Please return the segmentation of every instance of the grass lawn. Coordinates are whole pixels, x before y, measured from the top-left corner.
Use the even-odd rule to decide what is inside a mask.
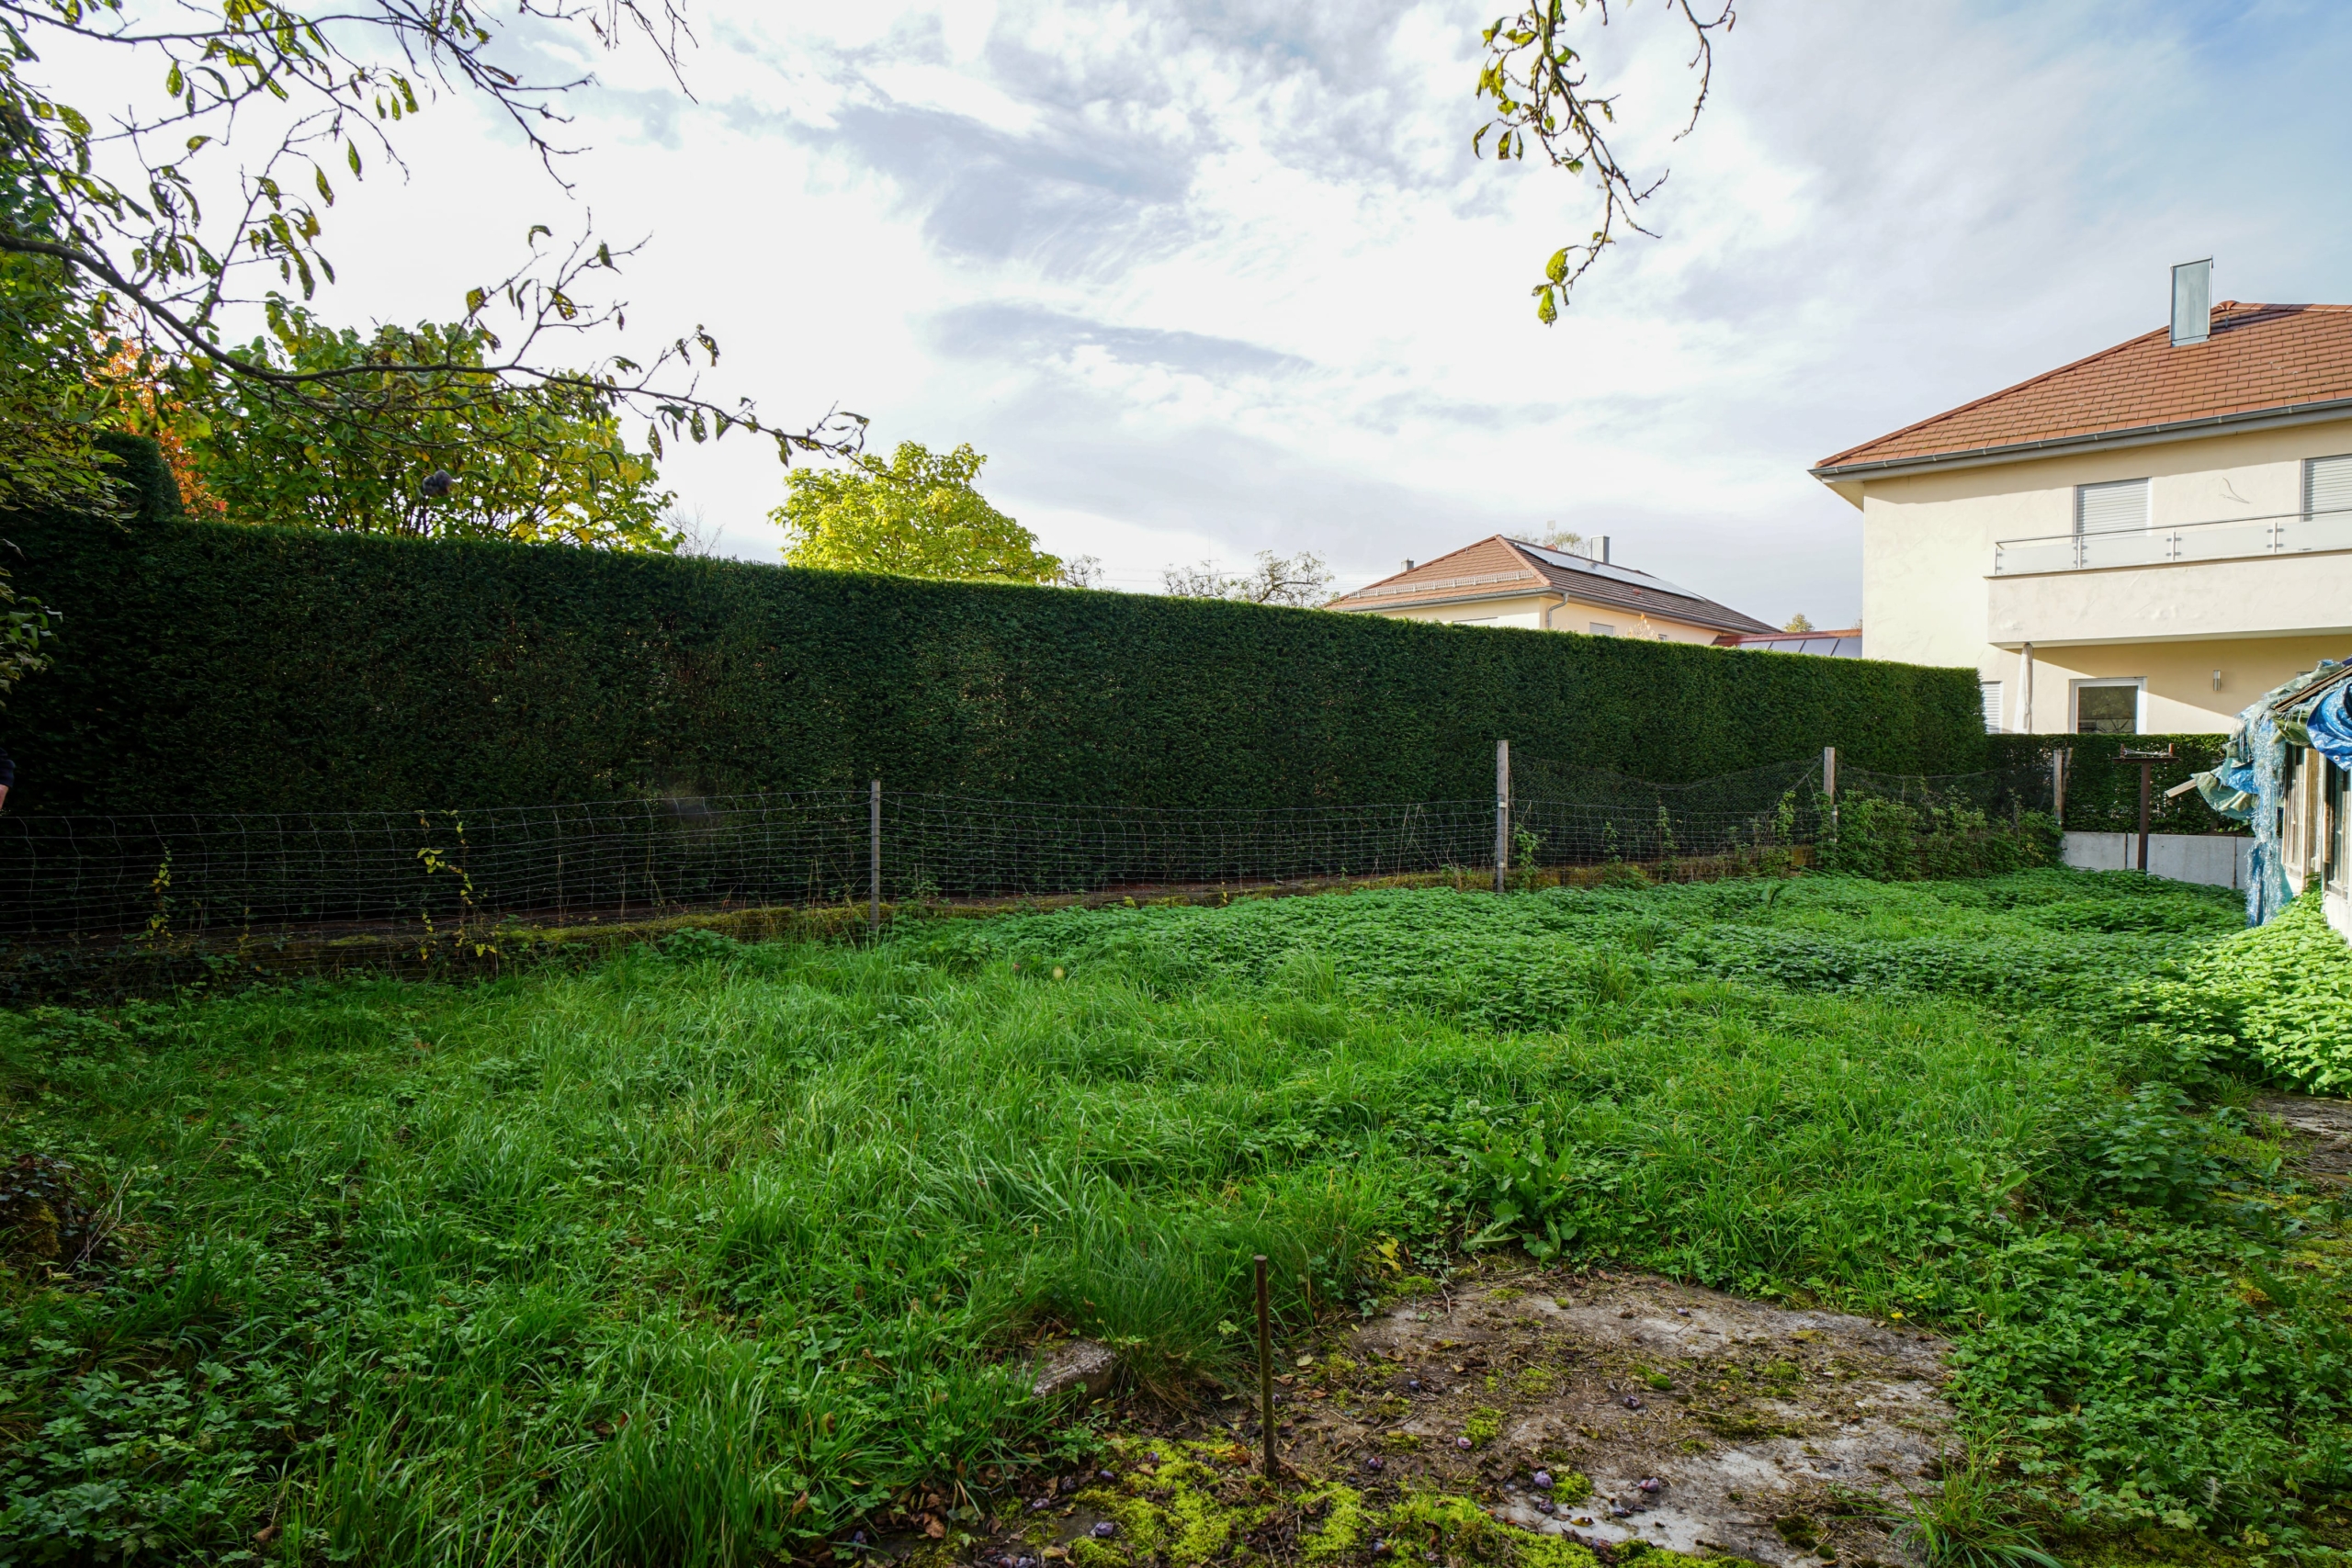
[[[2149,988],[2242,924],[2229,895],[2115,875],[2041,873],[1893,886],[1843,878],[1530,894],[1381,893],[1196,908],[1052,913],[914,927],[876,947],[738,943],[695,932],[596,964],[461,987],[386,982],[276,989],[111,1010],[0,1015],[13,1255],[0,1291],[0,1561],[741,1564],[810,1554],[920,1483],[961,1475],[972,1493],[1094,1442],[1087,1425],[1029,1400],[1027,1347],[1048,1329],[1108,1339],[1146,1385],[1174,1395],[1239,1369],[1250,1255],[1272,1257],[1286,1332],[1355,1314],[1404,1269],[1440,1272],[1467,1241],[1619,1260],[1721,1288],[1921,1320],[1958,1337],[1956,1397],[1973,1450],[2028,1517],[2058,1532],[2196,1531],[2244,1562],[2332,1540],[2352,1473],[2352,1359],[2342,1204],[2289,1180],[2222,1036],[2168,1026]]]

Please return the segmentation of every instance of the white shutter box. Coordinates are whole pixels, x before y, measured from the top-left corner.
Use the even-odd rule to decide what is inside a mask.
[[[1980,682],[1980,689],[1984,724],[1987,733],[2002,733],[2002,727],[2004,685],[2000,681]]]
[[[2075,492],[2075,531],[2079,536],[2145,529],[2149,525],[2149,481],[2143,479],[2078,486]]]
[[[2309,458],[2304,465],[2304,513],[2308,514],[2352,511],[2352,455]]]

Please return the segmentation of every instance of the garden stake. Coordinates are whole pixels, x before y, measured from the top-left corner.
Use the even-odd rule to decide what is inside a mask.
[[[1254,1256],[1261,1420],[1264,1451],[1264,1472],[1270,1483],[1279,1479],[1272,1374],[1269,1302],[1268,1259],[1264,1254]]]
[[[2148,871],[2152,781],[2152,771],[2154,761],[2173,760],[2175,746],[2168,744],[2162,751],[2120,749],[2118,760],[2137,762],[2141,772],[2139,797],[2137,855],[2137,869],[2144,876]]]
[[[870,934],[878,939],[880,917],[882,864],[882,785],[878,778],[871,782],[870,801],[869,930]]]

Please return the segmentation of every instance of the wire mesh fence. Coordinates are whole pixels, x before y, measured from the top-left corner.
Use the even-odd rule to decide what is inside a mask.
[[[1747,860],[1818,842],[1830,814],[1822,759],[1809,759],[1689,784],[1659,784],[1579,764],[1539,758],[1514,759],[1510,771],[1512,840],[1509,857],[1524,866],[1621,862],[1668,866],[1727,859]]]
[[[1028,802],[882,791],[834,790],[489,809],[218,816],[0,817],[0,940],[11,943],[216,944],[297,933],[435,932],[507,923],[556,927],[729,909],[914,903],[1256,886],[1450,872],[1492,874],[1498,851],[1521,872],[1624,861],[1663,874],[1715,874],[1790,859],[1834,832],[1833,782],[1817,758],[1690,784],[1663,784],[1560,761],[1520,760],[1507,798],[1258,809],[1193,809]],[[2048,776],[2023,769],[1940,779],[1848,773],[1834,781],[1837,804],[1877,799],[1989,821],[2050,807]]]

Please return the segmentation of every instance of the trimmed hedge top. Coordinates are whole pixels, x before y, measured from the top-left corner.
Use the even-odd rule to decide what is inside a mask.
[[[391,809],[854,785],[878,775],[893,789],[1069,801],[1235,807],[1476,797],[1492,790],[1492,745],[1677,782],[1798,758],[1834,742],[1853,765],[1890,772],[1953,773],[1986,765],[1973,671],[1547,633],[1451,627],[1325,613],[1070,590],[903,580],[727,561],[150,520],[127,527],[53,515],[10,519],[19,586],[65,613],[54,669],[22,686],[1,732],[20,763],[15,807],[42,811]]]

